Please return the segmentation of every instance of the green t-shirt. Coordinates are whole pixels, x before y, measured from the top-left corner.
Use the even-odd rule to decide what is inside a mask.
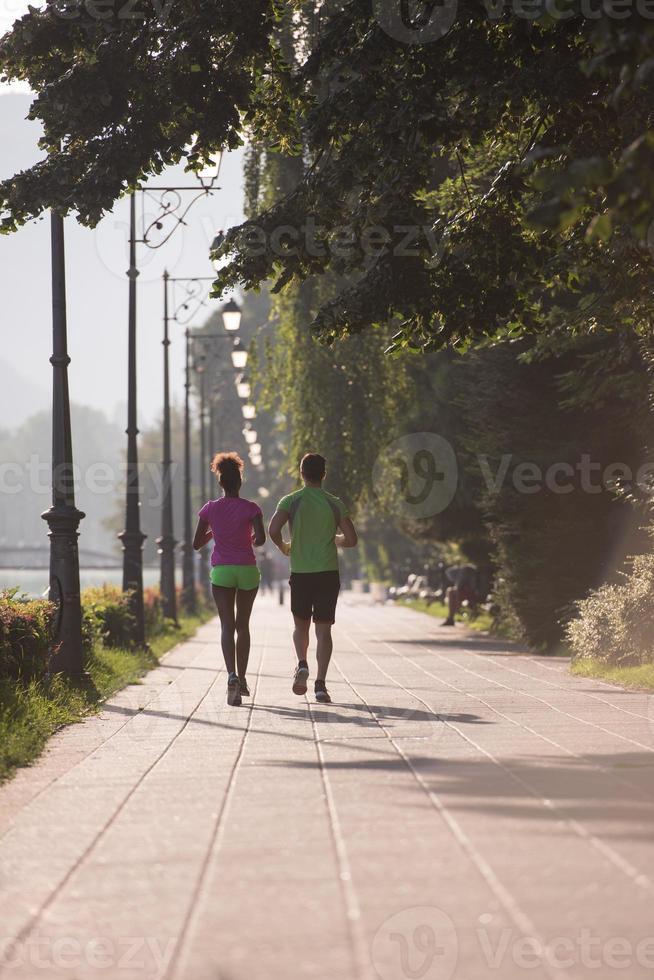
[[[338,570],[338,556],[335,541],[338,519],[349,516],[346,507],[338,498],[318,487],[305,487],[282,498],[277,509],[288,513],[291,532],[291,571],[302,573]]]

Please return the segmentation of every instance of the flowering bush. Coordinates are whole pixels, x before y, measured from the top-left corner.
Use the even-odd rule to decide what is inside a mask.
[[[17,589],[0,593],[0,677],[26,681],[45,676],[52,651],[52,633],[56,621],[57,607],[47,600],[30,600],[18,595]]]
[[[642,665],[654,662],[654,640],[652,624],[654,617],[654,555],[649,553],[634,557],[629,573],[623,575],[623,581],[617,585],[605,585],[577,604],[577,617],[568,624],[567,636],[576,659],[593,658],[618,666]]]
[[[155,587],[149,587],[144,589],[144,607],[145,627],[146,637],[150,637],[162,632],[165,626],[165,621],[162,608],[161,597],[159,589]]]
[[[114,586],[105,585],[101,587],[88,588],[82,592],[83,632],[85,645],[89,650],[98,639],[108,647],[128,647],[132,645],[134,618],[130,604],[130,596]]]

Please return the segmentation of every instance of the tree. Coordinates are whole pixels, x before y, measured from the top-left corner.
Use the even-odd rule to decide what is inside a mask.
[[[651,422],[651,412],[634,413],[633,405],[647,405],[648,372],[635,335],[612,334],[568,342],[565,349],[545,354],[532,343],[506,344],[462,358],[457,374],[459,406],[465,420],[465,444],[479,474],[483,471],[483,491],[478,501],[491,537],[498,573],[499,615],[518,637],[534,645],[551,647],[561,640],[562,626],[573,614],[573,603],[604,582],[614,580],[626,555],[649,547],[649,540],[639,532],[640,516],[627,501],[627,495],[647,497],[647,488],[635,482],[644,457],[643,444]]]
[[[221,249],[231,262],[218,279],[219,288],[272,281],[274,289],[315,276],[344,277],[337,296],[326,290],[313,319],[314,330],[326,341],[398,318],[396,346],[479,346],[488,338],[565,328],[577,331],[650,321],[653,260],[644,244],[654,213],[654,189],[649,181],[654,155],[651,108],[654,25],[645,9],[588,11],[583,3],[495,6],[476,0],[463,0],[457,6],[426,4],[424,18],[409,26],[396,15],[403,6],[382,0],[319,4],[310,0],[254,0],[245,7],[231,0],[177,4],[128,19],[116,9],[100,20],[92,9],[51,0],[44,11],[30,10],[0,44],[0,64],[6,77],[28,79],[39,94],[31,113],[44,121],[46,161],[0,185],[5,231],[50,207],[79,210],[80,220],[92,224],[137,181],[186,155],[193,169],[216,147],[237,145],[243,134],[297,154],[299,181],[261,215],[229,233]]]

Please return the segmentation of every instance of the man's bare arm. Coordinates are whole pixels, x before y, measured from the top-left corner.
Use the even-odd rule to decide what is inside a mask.
[[[353,523],[349,517],[341,517],[338,524],[338,527],[341,533],[336,534],[335,540],[338,547],[347,548],[354,548],[358,543],[358,536]]]
[[[281,553],[285,556],[289,557],[291,547],[289,542],[284,541],[282,535],[282,530],[289,520],[289,513],[283,510],[277,510],[270,521],[268,532],[270,538]]]

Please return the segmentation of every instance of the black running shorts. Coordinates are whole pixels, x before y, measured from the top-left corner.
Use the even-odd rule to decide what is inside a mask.
[[[339,571],[303,572],[302,573],[292,572],[290,576],[291,610],[294,616],[302,620],[313,620],[317,623],[334,624],[336,608],[340,587]]]

